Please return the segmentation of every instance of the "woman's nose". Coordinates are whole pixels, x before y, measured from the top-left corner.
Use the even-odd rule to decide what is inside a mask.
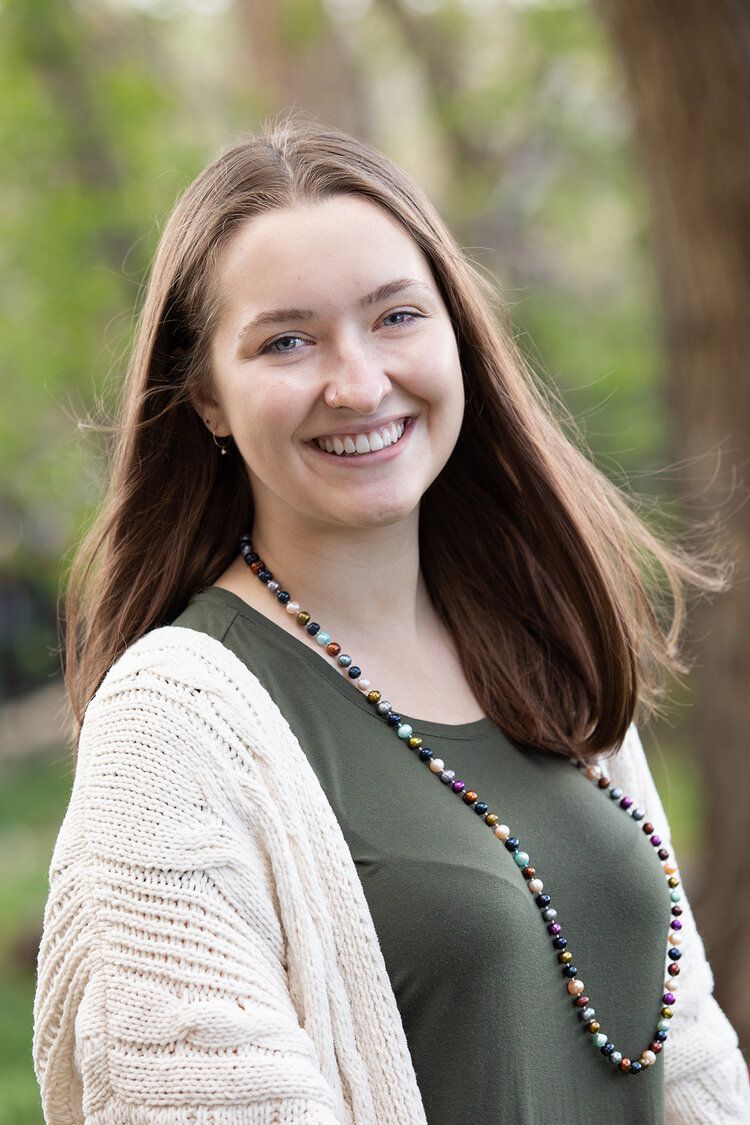
[[[324,396],[329,405],[333,405],[337,408],[346,407],[363,415],[375,412],[382,400],[391,391],[391,382],[376,351],[363,345],[350,344],[333,359],[336,373],[328,378]]]

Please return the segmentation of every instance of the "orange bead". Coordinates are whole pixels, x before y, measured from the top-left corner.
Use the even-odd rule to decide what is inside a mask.
[[[341,650],[341,646],[336,642],[330,641],[326,646],[326,650],[329,655],[333,656],[337,656]]]
[[[631,1061],[627,1058],[623,1058],[619,1065],[620,1069],[624,1072],[629,1071],[631,1065]]]

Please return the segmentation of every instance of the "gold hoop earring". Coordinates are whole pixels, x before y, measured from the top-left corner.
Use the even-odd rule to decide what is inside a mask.
[[[205,421],[211,432],[214,443],[220,450],[221,454],[225,456],[228,452],[228,449],[231,442],[231,435],[227,436],[226,444],[222,444],[217,438],[215,434],[211,428],[209,419],[207,417]]]

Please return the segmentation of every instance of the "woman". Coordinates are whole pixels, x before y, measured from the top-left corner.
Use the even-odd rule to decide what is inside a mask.
[[[712,996],[712,977],[687,903],[633,717],[655,710],[663,671],[684,669],[676,652],[685,584],[721,589],[720,570],[659,540],[565,435],[490,305],[491,290],[468,262],[423,193],[384,156],[344,133],[292,117],[220,155],[185,192],[161,235],[130,368],[107,501],[75,564],[68,596],[68,682],[79,734],[76,780],[52,861],[35,1007],[34,1059],[48,1122],[460,1123],[467,1122],[738,1122],[749,1115],[747,1074],[734,1033]],[[659,620],[653,563],[669,577],[676,609],[668,631]]]

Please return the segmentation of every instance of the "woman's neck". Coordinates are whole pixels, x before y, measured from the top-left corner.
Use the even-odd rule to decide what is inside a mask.
[[[291,596],[312,613],[323,629],[333,635],[367,638],[367,646],[385,650],[396,645],[401,651],[415,650],[434,639],[437,619],[419,564],[418,515],[416,510],[408,520],[387,527],[327,529],[312,534],[308,529],[286,528],[278,522],[264,523],[256,517],[252,535],[253,547]],[[257,585],[258,579],[247,569],[248,576]]]

